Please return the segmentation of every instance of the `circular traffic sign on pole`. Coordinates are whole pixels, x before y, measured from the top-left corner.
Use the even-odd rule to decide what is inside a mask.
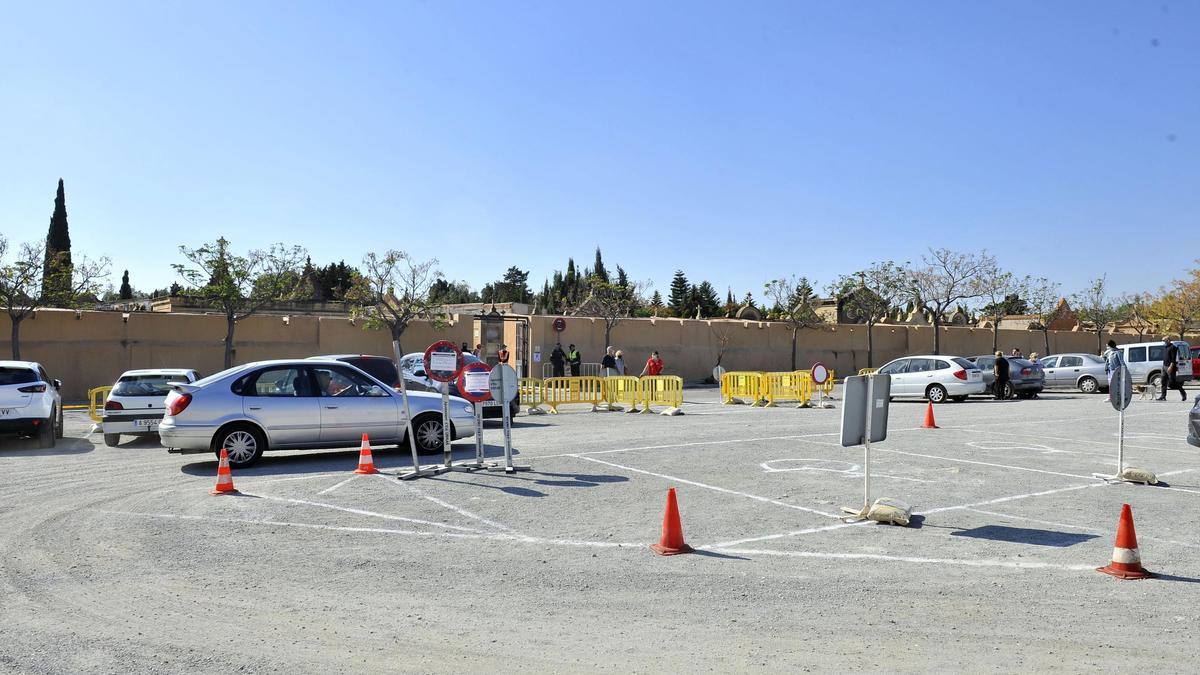
[[[491,369],[489,377],[489,387],[492,399],[506,404],[514,399],[518,394],[518,379],[516,371],[510,365],[501,363]]]
[[[463,362],[461,350],[454,343],[446,340],[441,340],[431,345],[424,353],[424,365],[427,375],[432,379],[439,382],[449,382],[455,379],[462,368]]]
[[[829,378],[829,370],[823,363],[817,362],[812,367],[810,372],[813,382],[818,385],[824,384]]]
[[[555,331],[560,333],[564,331],[566,327],[566,323],[564,318],[560,317],[553,320],[553,327]]]
[[[474,362],[465,365],[460,372],[457,383],[458,392],[461,397],[473,403],[480,403],[491,399],[489,374],[491,369],[488,365],[482,362]]]

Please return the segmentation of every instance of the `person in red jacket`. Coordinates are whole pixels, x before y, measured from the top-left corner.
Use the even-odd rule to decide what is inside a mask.
[[[509,350],[507,349],[507,345],[502,344],[498,354],[499,363],[507,364],[509,361]]]
[[[640,376],[644,376],[648,375],[653,376],[661,375],[664,364],[657,351],[654,351],[648,360]]]

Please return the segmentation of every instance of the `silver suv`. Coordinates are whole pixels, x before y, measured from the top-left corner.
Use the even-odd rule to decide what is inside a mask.
[[[1163,341],[1148,342],[1119,345],[1118,349],[1128,366],[1132,380],[1136,383],[1152,383],[1158,390],[1161,380],[1162,362],[1166,348]],[[1182,382],[1191,381],[1193,377],[1190,355],[1190,346],[1186,341],[1171,341],[1178,347],[1177,367],[1177,378]]]

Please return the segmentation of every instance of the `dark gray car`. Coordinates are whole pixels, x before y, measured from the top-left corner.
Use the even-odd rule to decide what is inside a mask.
[[[1003,357],[1009,362],[1009,382],[1006,386],[1004,397],[1009,399],[1013,396],[1024,399],[1031,398],[1045,388],[1044,373],[1041,366],[1037,363],[1022,358],[1008,357]],[[992,355],[981,355],[969,359],[983,372],[983,379],[989,393],[993,392],[995,377],[993,369],[996,357]]]

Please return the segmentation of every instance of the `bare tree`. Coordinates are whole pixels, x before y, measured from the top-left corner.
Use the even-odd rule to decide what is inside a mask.
[[[978,278],[982,299],[987,302],[981,309],[981,313],[992,322],[992,352],[997,351],[999,324],[1004,317],[1012,312],[1014,302],[1024,304],[1021,296],[1026,293],[1030,281],[1028,277],[1018,278],[1010,272],[1004,270],[994,261],[982,269]]]
[[[46,305],[48,291],[58,306],[80,307],[89,303],[101,290],[101,283],[108,275],[109,261],[106,257],[94,262],[82,255],[68,267],[46,263],[44,243],[22,244],[9,260],[9,241],[0,233],[0,301],[11,320],[11,351],[13,360],[21,360],[20,339],[20,324],[38,308]],[[42,284],[47,270],[56,278],[53,284]]]
[[[1089,287],[1083,291],[1072,296],[1072,303],[1080,319],[1091,323],[1097,339],[1097,354],[1102,353],[1103,349],[1103,332],[1109,325],[1118,321],[1122,318],[1121,309],[1108,294],[1106,276],[1093,280]]]
[[[714,325],[710,320],[710,330],[713,336],[716,346],[716,361],[714,369],[721,367],[723,359],[732,341],[732,335],[725,325],[721,324]]]
[[[839,299],[842,310],[850,318],[864,322],[867,326],[867,367],[873,367],[873,326],[879,321],[888,317],[904,293],[906,276],[903,268],[890,261],[876,263],[863,271],[841,277],[829,287],[830,294]]]
[[[440,310],[440,304],[430,293],[435,282],[443,277],[436,268],[437,258],[418,263],[404,251],[390,250],[380,256],[372,252],[363,257],[362,283],[346,295],[354,305],[354,317],[363,319],[365,329],[387,329],[392,339],[398,365],[403,355],[401,340],[406,328],[415,319],[430,320],[438,330],[446,325],[446,316]]]
[[[180,246],[179,251],[190,264],[172,264],[178,275],[191,287],[186,294],[204,304],[221,311],[226,319],[226,334],[224,342],[224,368],[233,366],[234,335],[237,322],[248,318],[268,303],[292,300],[300,293],[303,280],[299,272],[308,254],[301,246],[288,246],[278,243],[265,250],[251,250],[244,257],[229,251],[229,242],[223,236],[213,242],[194,248]]]
[[[963,301],[975,299],[983,295],[981,276],[988,270],[996,266],[995,258],[984,251],[977,253],[960,253],[944,248],[930,248],[928,254],[922,256],[922,265],[909,270],[908,291],[914,302],[923,303],[930,311],[934,333],[933,354],[940,353],[940,326],[946,311]]]
[[[1143,341],[1145,334],[1153,330],[1156,325],[1150,310],[1154,298],[1148,293],[1131,293],[1121,297],[1118,303],[1122,314],[1128,326],[1136,332],[1139,342]]]
[[[1059,293],[1060,285],[1044,277],[1028,279],[1025,296],[1029,313],[1035,317],[1041,328],[1044,341],[1044,356],[1051,353],[1048,334],[1050,324],[1053,320],[1061,298]]]
[[[611,332],[622,320],[631,316],[633,310],[642,303],[641,295],[648,285],[644,282],[627,281],[625,285],[605,281],[599,277],[593,276],[588,280],[588,293],[578,304],[567,311],[567,315],[580,316],[594,316],[603,319],[605,330],[604,342],[605,346],[611,345]]]
[[[819,326],[826,323],[816,311],[817,300],[813,287],[806,277],[793,277],[770,280],[764,286],[764,292],[769,302],[773,302],[778,309],[777,314],[778,319],[788,324],[791,330],[791,371],[797,370],[796,352],[798,333],[803,328]]]

